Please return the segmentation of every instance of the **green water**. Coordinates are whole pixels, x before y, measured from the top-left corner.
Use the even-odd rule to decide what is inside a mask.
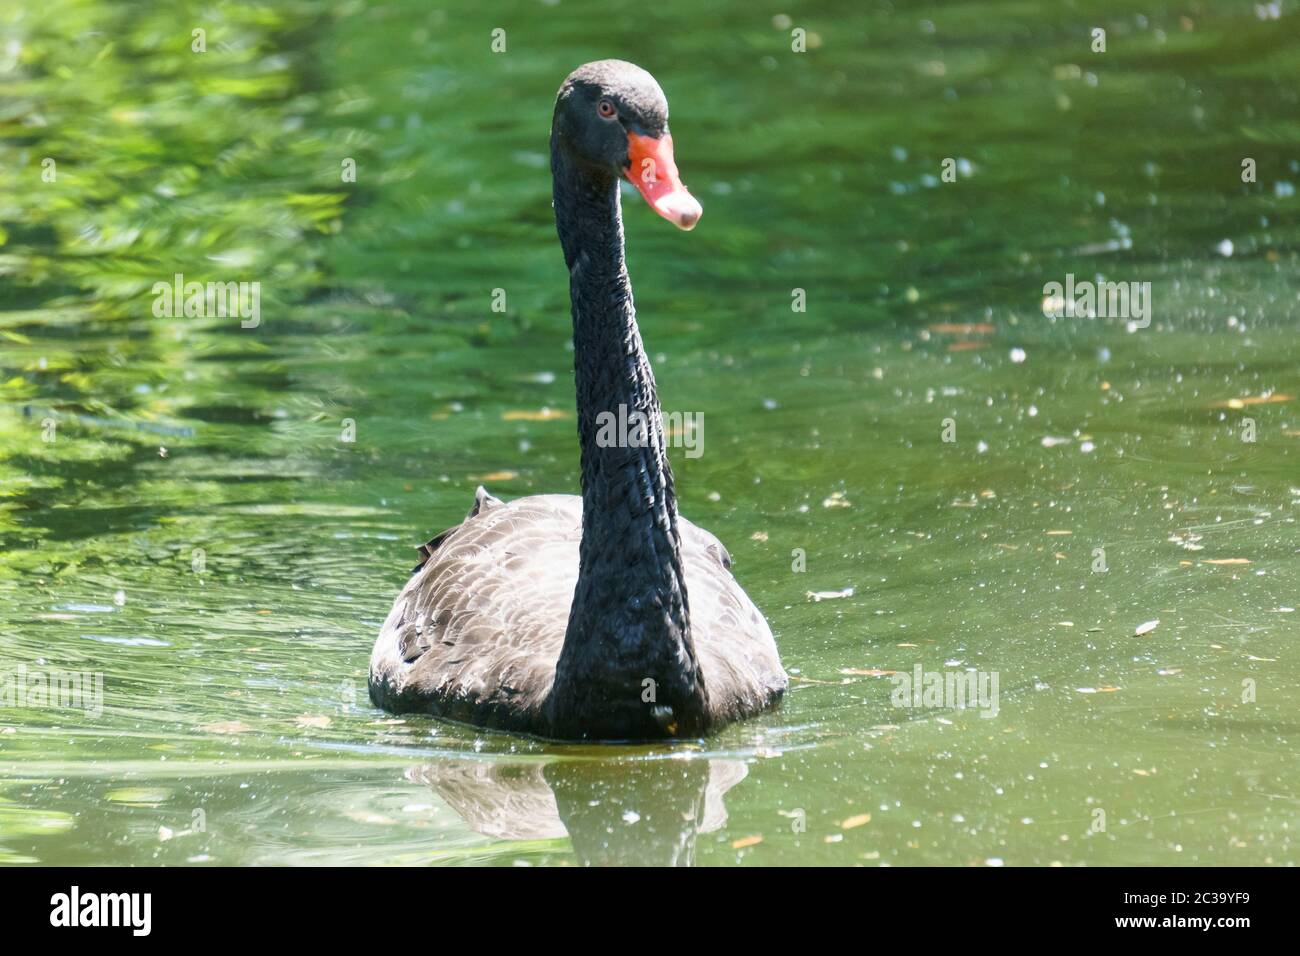
[[[8,2],[0,8],[0,672],[101,678],[103,708],[21,694],[0,703],[0,862],[109,863],[1286,864],[1299,862],[1300,384],[1299,5],[1127,3],[657,3],[280,3]],[[672,451],[682,512],[728,544],[738,578],[769,618],[794,682],[781,710],[703,741],[665,748],[563,747],[417,718],[393,719],[368,705],[364,680],[372,641],[423,540],[462,517],[480,481],[499,496],[578,491],[566,280],[551,220],[546,147],[552,95],[572,66],[610,55],[654,71],[671,101],[678,163],[706,214],[687,236],[626,197],[629,269],[666,409],[704,415],[703,455]],[[1067,276],[1152,283],[1149,329],[1108,318],[1044,318],[1043,285]],[[185,279],[261,282],[261,320],[154,317],[153,283]],[[996,712],[892,705],[890,670],[997,674]],[[809,30],[807,53],[791,52],[792,28]],[[1107,29],[1107,52],[1091,52],[1091,28]]]

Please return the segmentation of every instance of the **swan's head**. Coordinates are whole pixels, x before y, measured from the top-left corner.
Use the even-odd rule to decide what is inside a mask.
[[[668,127],[668,106],[662,90],[652,75],[631,63],[619,60],[605,60],[584,64],[568,76],[557,95],[553,134],[557,142],[587,164],[609,169],[616,175],[626,177],[658,214],[686,231],[693,228],[702,214],[702,207],[682,184],[675,163],[672,140]]]

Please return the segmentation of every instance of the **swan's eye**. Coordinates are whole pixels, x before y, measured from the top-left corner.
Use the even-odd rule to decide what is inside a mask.
[[[602,118],[611,119],[617,116],[618,112],[616,107],[610,99],[606,98],[601,98],[597,105],[597,112]]]

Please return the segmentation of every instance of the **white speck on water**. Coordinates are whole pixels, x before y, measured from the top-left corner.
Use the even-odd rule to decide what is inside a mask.
[[[641,818],[639,814],[632,810],[628,810],[622,814],[623,821],[629,825],[637,823]]]
[[[819,602],[823,600],[827,600],[852,597],[854,593],[854,587],[847,587],[839,591],[819,591],[815,592],[811,591],[807,592],[807,600],[814,602]]]
[[[1026,351],[1022,348],[1017,347],[1010,350],[1010,360],[1016,364],[1021,364],[1026,360],[1027,356]]]
[[[126,594],[124,590],[120,589],[115,592],[113,599],[114,603],[117,607],[123,607],[126,602]]]
[[[765,398],[762,402],[763,407],[768,410],[775,410],[778,406],[777,402],[773,399],[769,398]]]
[[[548,157],[539,151],[521,151],[513,152],[513,158],[516,163],[527,167],[540,169],[545,167],[548,163]]]
[[[1216,251],[1221,255],[1225,257],[1231,257],[1234,252],[1234,245],[1231,239],[1223,239],[1216,247]]]

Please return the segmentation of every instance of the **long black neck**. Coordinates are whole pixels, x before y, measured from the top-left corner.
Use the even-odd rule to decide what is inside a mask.
[[[570,275],[583,507],[578,581],[549,706],[556,735],[638,739],[697,735],[705,731],[707,699],[692,643],[672,475],[665,450],[660,407],[653,374],[638,330],[626,265],[617,179],[608,171],[586,165],[552,137],[552,165],[557,229]]]

